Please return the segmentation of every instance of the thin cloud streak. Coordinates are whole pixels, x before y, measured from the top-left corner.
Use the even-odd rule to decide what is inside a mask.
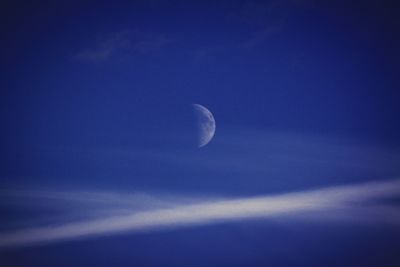
[[[170,228],[176,228],[239,220],[259,218],[271,218],[285,216],[290,220],[303,217],[311,212],[317,212],[322,216],[332,211],[337,211],[343,209],[347,212],[351,211],[352,207],[356,210],[361,207],[368,210],[368,205],[375,201],[398,196],[400,192],[400,180],[383,181],[355,185],[324,188],[320,189],[269,196],[206,201],[195,204],[181,204],[171,208],[152,209],[145,211],[140,211],[124,216],[114,216],[82,222],[60,224],[55,226],[33,228],[0,234],[0,248],[30,245],[95,236],[107,235],[124,232],[137,232]],[[400,216],[393,209],[389,209],[391,215],[397,223]],[[371,205],[372,209],[377,206]],[[380,210],[384,212],[385,208]],[[341,214],[335,212],[338,216]]]
[[[91,48],[82,51],[76,55],[76,58],[82,61],[93,62],[97,62],[106,60],[120,52],[122,52],[125,56],[131,53],[147,54],[158,51],[168,44],[172,42],[172,39],[165,34],[159,33],[144,32],[132,29],[126,29],[120,31],[112,32],[105,36],[100,40]]]

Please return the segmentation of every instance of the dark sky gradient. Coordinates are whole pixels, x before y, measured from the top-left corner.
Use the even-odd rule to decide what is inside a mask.
[[[17,188],[51,188],[74,190],[106,190],[120,192],[165,192],[174,194],[241,197],[288,192],[370,181],[398,178],[400,173],[400,83],[399,79],[400,45],[400,9],[397,1],[341,1],[275,0],[270,1],[62,1],[3,1],[0,5],[0,91],[0,188],[7,190]],[[0,266],[400,266],[400,235],[398,224],[388,225],[283,221],[251,220],[247,221],[139,234],[124,234],[18,249],[0,251]],[[216,119],[217,127],[215,138],[203,149],[196,148],[192,103],[198,103],[210,109]],[[0,226],[29,216],[13,207],[0,203]]]

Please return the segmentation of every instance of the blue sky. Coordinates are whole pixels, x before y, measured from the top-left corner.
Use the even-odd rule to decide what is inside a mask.
[[[398,208],[400,163],[399,82],[397,73],[400,56],[398,6],[392,1],[275,1],[184,1],[78,2],[3,3],[1,13],[2,43],[0,47],[0,118],[2,125],[0,148],[0,265],[12,266],[285,266],[398,266],[399,212]],[[203,148],[196,147],[196,120],[193,113],[192,103],[202,104],[214,114],[217,127],[213,140]]]

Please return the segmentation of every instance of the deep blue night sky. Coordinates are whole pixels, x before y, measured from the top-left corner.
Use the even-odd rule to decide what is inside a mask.
[[[301,0],[239,1],[7,1],[0,3],[0,72],[0,266],[400,266],[400,210],[398,204],[400,189],[397,183],[400,173],[400,82],[398,78],[400,57],[400,9],[396,1],[323,1]],[[50,225],[55,226],[101,218],[164,207],[168,200],[179,208],[194,202],[276,195],[352,185],[358,186],[370,182],[379,183],[394,180],[391,193],[379,195],[380,200],[352,197],[349,202],[358,204],[320,209],[314,214],[295,212],[288,215],[264,218],[260,216],[170,228],[146,232],[124,231],[116,233],[99,233],[94,236],[8,247],[1,242],[13,233]],[[213,113],[217,125],[215,137],[203,148],[196,148],[196,124],[191,103],[200,103]],[[123,196],[136,194],[134,198],[130,207]],[[105,202],[103,192],[119,195]],[[311,206],[325,201],[316,197]]]

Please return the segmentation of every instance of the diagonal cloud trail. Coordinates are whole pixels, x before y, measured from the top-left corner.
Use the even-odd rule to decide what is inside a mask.
[[[146,231],[167,228],[174,228],[215,223],[220,222],[258,218],[265,218],[286,215],[290,215],[292,219],[297,215],[303,216],[309,212],[318,211],[326,212],[343,208],[348,210],[361,205],[367,205],[370,201],[399,196],[400,192],[400,180],[390,180],[392,181],[372,182],[355,185],[331,187],[307,191],[296,192],[269,196],[216,200],[203,200],[198,203],[182,203],[172,207],[143,210],[128,215],[118,216],[111,216],[101,219],[96,219],[83,222],[66,223],[55,226],[37,227],[11,232],[0,233],[0,247],[9,247],[22,246],[95,236],[108,235],[115,233],[129,231]]]

